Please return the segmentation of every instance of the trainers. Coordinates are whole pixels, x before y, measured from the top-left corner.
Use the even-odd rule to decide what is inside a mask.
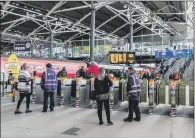
[[[113,125],[113,122],[109,121],[108,124],[109,125]]]
[[[23,113],[19,110],[17,110],[16,109],[15,114],[21,114]]]
[[[139,118],[135,118],[132,120],[140,122],[141,119]]]
[[[55,110],[54,109],[50,109],[51,112]]]
[[[124,122],[132,122],[132,119],[128,118],[126,118],[125,117]]]
[[[47,110],[42,110],[42,112],[47,112]]]
[[[24,112],[29,113],[31,113],[33,111],[29,109],[25,109],[27,110]]]
[[[101,125],[105,122],[101,121],[100,120],[99,125]]]

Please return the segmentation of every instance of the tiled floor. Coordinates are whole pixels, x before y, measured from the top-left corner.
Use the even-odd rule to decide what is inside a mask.
[[[41,113],[42,107],[41,105],[32,105],[33,113],[28,114],[24,113],[20,115],[15,115],[14,112],[16,105],[11,104],[1,106],[1,137],[4,138],[75,138],[73,137],[80,138],[193,138],[193,125],[194,119],[190,118],[171,117],[167,116],[142,114],[142,122],[137,122],[127,123],[123,122],[123,118],[127,117],[127,112],[116,111],[112,111],[111,116],[114,126],[107,126],[106,121],[105,113],[103,113],[104,117],[105,124],[101,126],[98,125],[98,121],[96,113],[96,110],[89,109],[85,108],[61,107],[56,107],[54,112]],[[76,128],[81,129],[74,133],[78,135],[67,135],[62,133],[72,128]],[[22,105],[23,112],[26,106]]]

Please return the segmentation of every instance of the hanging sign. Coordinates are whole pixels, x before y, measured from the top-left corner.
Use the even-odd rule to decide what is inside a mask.
[[[135,52],[120,51],[110,51],[110,63],[113,64],[135,64]]]

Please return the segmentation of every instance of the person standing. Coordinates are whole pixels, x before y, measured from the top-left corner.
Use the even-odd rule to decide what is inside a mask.
[[[47,112],[48,106],[48,97],[50,97],[50,111],[54,111],[54,105],[55,107],[54,100],[54,94],[57,87],[57,79],[55,71],[52,68],[52,64],[50,63],[49,62],[46,66],[47,70],[43,72],[41,80],[41,87],[44,91],[44,103],[42,112]]]
[[[134,71],[133,67],[129,67],[128,70],[128,74],[129,74],[128,78],[127,87],[127,94],[129,98],[129,113],[128,117],[123,120],[126,122],[132,122],[133,118],[133,114],[135,111],[136,116],[137,117],[133,119],[136,121],[140,121],[141,120],[141,116],[140,112],[139,103],[141,88],[141,84],[139,78]]]
[[[62,70],[58,72],[57,76],[58,80],[57,91],[57,95],[60,96],[61,92],[61,78],[63,78],[67,77],[67,72],[65,67],[64,66]]]
[[[27,71],[28,65],[27,63],[24,63],[21,68],[21,71],[19,73],[18,81],[15,86],[16,90],[19,91],[19,95],[20,97],[18,101],[17,106],[15,113],[16,114],[22,114],[22,113],[19,109],[22,102],[25,97],[26,97],[26,111],[24,112],[28,113],[33,112],[29,109],[30,103],[30,97],[32,94],[31,83],[32,79],[30,74],[28,70]]]
[[[86,72],[83,65],[82,67],[81,65],[81,69],[78,70],[76,74],[78,74],[79,78],[80,77],[86,78]]]
[[[102,67],[100,67],[98,73],[98,77],[95,79],[94,84],[94,88],[96,93],[97,105],[97,110],[99,121],[99,125],[102,125],[104,123],[102,117],[102,109],[103,103],[105,108],[107,118],[107,122],[109,125],[113,125],[113,124],[110,119],[110,115],[109,98],[109,89],[113,84],[111,80],[107,77],[105,77],[105,69]]]

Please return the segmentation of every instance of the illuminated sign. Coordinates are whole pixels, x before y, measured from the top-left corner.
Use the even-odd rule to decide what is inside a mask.
[[[135,64],[135,52],[118,51],[110,51],[110,63],[113,64]]]

